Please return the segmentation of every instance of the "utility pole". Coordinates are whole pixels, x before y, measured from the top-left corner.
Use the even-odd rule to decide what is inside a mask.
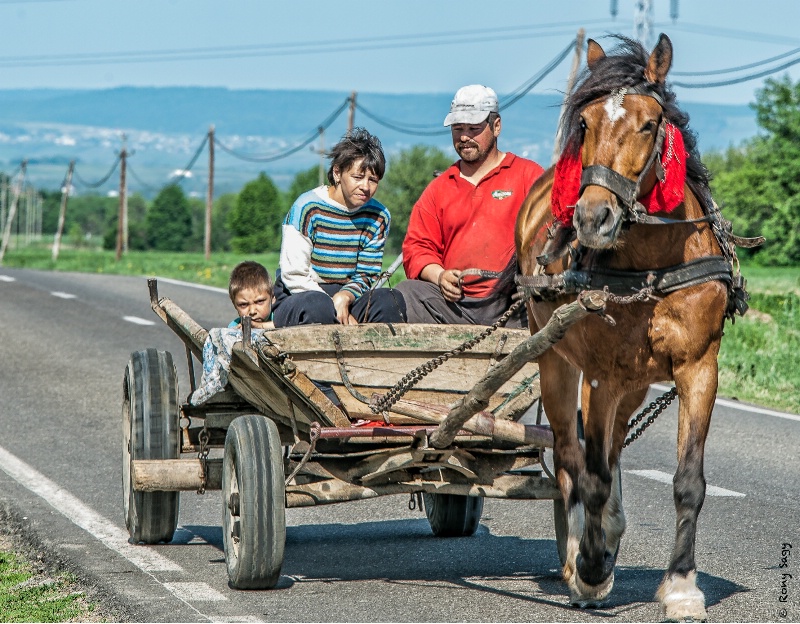
[[[644,45],[645,49],[649,51],[653,44],[652,28],[653,26],[653,0],[635,0],[634,21],[634,38],[638,40]]]
[[[14,192],[11,205],[9,211],[2,241],[0,245],[0,267],[2,264],[11,234],[11,230],[17,208],[18,201],[23,187],[26,170],[27,161],[23,160],[21,164],[19,176],[17,184],[14,188]]]
[[[350,97],[350,101],[348,119],[348,128],[347,133],[352,133],[354,126],[355,115],[356,101],[357,92],[352,90]]]
[[[554,145],[552,160],[553,165],[557,161],[561,151],[562,133],[562,123],[567,101],[570,96],[574,86],[581,63],[582,54],[585,36],[585,30],[581,28],[577,31],[574,57],[567,83],[564,99],[562,103],[560,115]]]
[[[319,172],[319,184],[321,185],[325,184],[326,175],[325,168],[324,128],[325,127],[320,126],[318,127],[319,137],[319,148],[315,151],[320,155]]]
[[[75,163],[73,159],[69,165],[67,174],[63,188],[57,229],[52,250],[52,259],[55,263],[58,258],[65,220],[65,216],[67,201],[71,188],[71,184]]]
[[[126,203],[125,199],[126,193],[126,164],[127,154],[125,141],[126,137],[123,133],[123,145],[120,154],[120,178],[119,193],[120,201],[119,206],[118,227],[116,249],[116,261],[120,261],[123,251],[123,245],[124,237],[123,230],[126,219]]]
[[[208,182],[205,221],[204,244],[205,258],[207,262],[210,258],[211,252],[212,213],[214,186],[214,140],[215,128],[213,124],[209,128],[208,136],[209,156]]]
[[[8,196],[8,179],[5,174],[0,174],[0,232],[5,228]]]

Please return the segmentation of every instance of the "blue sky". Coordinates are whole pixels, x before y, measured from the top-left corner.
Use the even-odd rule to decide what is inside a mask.
[[[108,88],[118,86],[220,86],[238,89],[295,89],[406,93],[453,93],[460,85],[479,82],[492,86],[502,95],[512,92],[552,61],[568,45],[581,25],[597,41],[611,32],[633,35],[634,0],[617,0],[617,19],[610,17],[611,0],[451,0],[360,1],[272,0],[0,0],[0,88]],[[655,32],[667,32],[675,45],[674,72],[700,72],[748,65],[800,48],[800,3],[796,0],[678,0],[678,20],[670,20],[670,0],[653,0]],[[675,87],[680,101],[748,104],[764,78],[726,87],[695,89]],[[564,88],[571,61],[571,54],[533,90],[539,93],[556,93]],[[671,77],[675,80],[703,82],[732,78],[800,58],[800,52],[765,66],[713,76]],[[794,81],[800,80],[800,62],[787,70]]]

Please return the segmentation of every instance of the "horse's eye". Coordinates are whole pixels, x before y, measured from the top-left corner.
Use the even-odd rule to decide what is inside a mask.
[[[649,120],[644,124],[640,130],[640,132],[645,133],[650,133],[654,132],[657,126],[656,122],[653,120]]]
[[[587,127],[586,121],[584,117],[581,117],[580,120],[580,124],[579,124],[581,131],[585,131]]]

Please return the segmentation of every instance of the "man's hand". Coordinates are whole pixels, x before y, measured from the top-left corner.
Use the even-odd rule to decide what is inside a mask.
[[[459,301],[463,296],[460,280],[462,271],[453,269],[446,269],[441,272],[438,278],[438,285],[446,301],[455,302]]]
[[[335,309],[338,322],[345,325],[357,325],[358,323],[356,319],[350,314],[350,308],[356,297],[348,291],[341,290],[332,296],[332,298]]]

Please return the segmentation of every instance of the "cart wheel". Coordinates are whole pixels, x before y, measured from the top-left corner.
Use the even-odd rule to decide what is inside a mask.
[[[170,542],[177,527],[179,508],[179,492],[141,492],[133,490],[132,477],[132,459],[175,459],[179,457],[179,410],[177,398],[177,375],[170,352],[149,349],[132,353],[125,374],[123,390],[123,493],[126,524],[132,543],[155,544],[161,542]]]
[[[567,516],[565,507],[565,503],[563,499],[555,499],[553,502],[553,511],[555,532],[558,555],[562,568],[566,562],[566,558],[568,531],[568,527]]]
[[[463,537],[473,535],[478,528],[481,517],[484,501],[483,497],[475,497],[462,495],[423,493],[425,511],[434,535],[438,537]]]
[[[225,442],[222,481],[223,503],[223,539],[230,586],[235,589],[270,589],[278,582],[283,561],[286,531],[285,522],[285,496],[284,471],[279,434],[275,422],[261,415],[248,415],[235,418],[228,430]]]

